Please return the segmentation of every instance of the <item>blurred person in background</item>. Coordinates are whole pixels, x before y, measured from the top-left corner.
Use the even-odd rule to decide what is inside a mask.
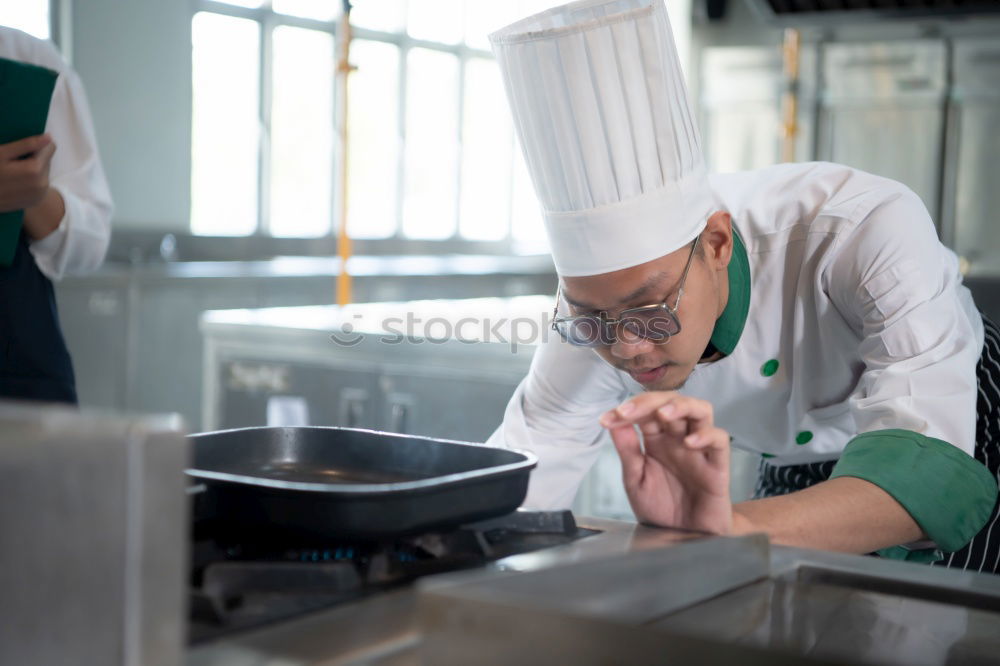
[[[66,274],[90,271],[100,266],[108,248],[113,204],[99,157],[91,118],[82,83],[49,41],[42,41],[17,30],[0,27],[0,59],[45,68],[57,73],[44,134],[0,144],[0,214],[23,210],[23,222],[10,265],[0,266],[0,397],[70,403],[77,402],[72,362],[60,328],[52,282]],[[11,100],[18,90],[4,87],[3,95]]]

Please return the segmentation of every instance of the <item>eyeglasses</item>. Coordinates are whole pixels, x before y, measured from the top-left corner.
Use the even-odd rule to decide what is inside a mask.
[[[617,318],[611,319],[605,311],[593,314],[565,317],[558,317],[558,310],[561,297],[561,284],[557,292],[551,327],[566,341],[576,346],[591,347],[610,346],[618,340],[617,332],[620,326],[636,337],[657,342],[667,340],[681,331],[681,325],[677,313],[688,273],[700,238],[700,234],[694,241],[678,286],[677,299],[672,307],[662,303],[626,309],[621,312]]]

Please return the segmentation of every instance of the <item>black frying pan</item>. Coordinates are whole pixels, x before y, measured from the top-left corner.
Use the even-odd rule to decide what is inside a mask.
[[[538,460],[530,453],[458,442],[350,428],[328,427],[259,427],[191,435],[194,463],[186,473],[206,486],[205,499],[219,518],[248,526],[296,532],[323,538],[343,537],[377,539],[451,527],[509,513],[523,503],[531,470]]]

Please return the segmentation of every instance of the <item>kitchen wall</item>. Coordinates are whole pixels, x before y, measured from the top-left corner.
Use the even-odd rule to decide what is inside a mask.
[[[191,70],[190,3],[186,0],[77,0],[72,3],[72,60],[86,87],[105,168],[116,204],[115,229],[156,229],[186,231],[189,223]]]

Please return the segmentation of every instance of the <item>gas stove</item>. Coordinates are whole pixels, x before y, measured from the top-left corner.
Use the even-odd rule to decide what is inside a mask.
[[[350,541],[307,538],[273,529],[252,529],[198,517],[196,507],[192,548],[189,600],[189,642],[194,644],[385,592],[406,585],[424,576],[477,567],[513,555],[561,545],[598,533],[594,530],[578,527],[571,511],[539,512],[519,510],[508,515],[446,531],[409,535],[383,541]]]

